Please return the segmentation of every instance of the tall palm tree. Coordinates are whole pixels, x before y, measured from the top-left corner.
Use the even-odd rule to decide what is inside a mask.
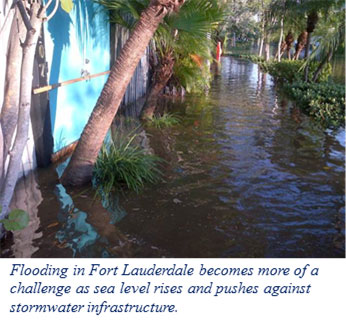
[[[308,63],[318,57],[319,64],[313,74],[311,81],[316,82],[319,76],[323,70],[326,65],[331,61],[335,54],[338,48],[345,40],[345,8],[335,7],[332,10],[332,14],[329,14],[326,19],[322,19],[318,27],[315,32],[314,40],[317,45],[310,55],[307,60],[306,65],[310,65]]]
[[[301,53],[306,46],[308,37],[308,33],[305,29],[303,32],[301,32],[298,38],[297,43],[295,47],[295,53],[293,58],[294,60],[298,60],[300,56]]]
[[[159,64],[154,67],[154,76],[152,85],[147,97],[142,116],[151,118],[156,108],[158,96],[162,91],[168,82],[173,75],[177,82],[186,86],[186,76],[190,73],[197,78],[201,70],[200,64],[203,59],[211,58],[210,55],[213,45],[211,38],[208,38],[208,33],[212,33],[224,17],[223,12],[221,8],[216,0],[191,0],[185,4],[180,12],[179,16],[168,18],[164,26],[165,32],[158,31],[157,35],[154,39],[158,52]]]
[[[310,46],[312,34],[315,30],[321,14],[325,17],[325,18],[329,16],[329,11],[333,8],[341,8],[341,6],[344,6],[344,2],[339,0],[306,0],[305,5],[308,11],[307,22],[307,26],[306,31],[307,29],[308,35],[307,42],[305,52],[305,58],[309,60],[310,52]],[[307,64],[304,71],[305,77],[305,82],[310,81],[308,80],[309,72],[309,64]]]
[[[208,39],[207,34],[212,32],[222,20],[224,17],[223,11],[217,0],[189,0],[181,9],[178,15],[166,16],[154,35],[153,40],[153,48],[158,62],[153,67],[153,75],[152,82],[143,111],[145,117],[151,117],[156,107],[158,97],[173,75],[174,74],[179,83],[185,83],[182,79],[183,74],[191,72],[188,67],[197,67],[198,63],[193,63],[196,56],[203,58],[209,58],[212,42]],[[102,0],[98,1],[111,11],[111,22],[119,24],[126,28],[131,29],[138,19],[142,10],[148,0]],[[180,64],[179,74],[176,68]],[[185,69],[180,68],[183,63]],[[194,70],[197,72],[201,70],[198,68]]]
[[[79,141],[69,163],[62,176],[61,181],[64,185],[81,185],[90,181],[92,176],[93,167],[105,137],[116,114],[124,94],[138,63],[155,32],[164,18],[168,13],[173,11],[177,12],[183,4],[185,0],[151,0],[147,8],[141,14],[129,38],[122,49],[120,54],[111,69],[111,72],[91,115],[83,131]]]

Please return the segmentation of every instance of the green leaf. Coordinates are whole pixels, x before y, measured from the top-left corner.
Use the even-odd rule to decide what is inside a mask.
[[[10,212],[10,213],[7,219],[0,220],[0,223],[3,223],[6,230],[11,231],[21,230],[25,228],[28,225],[29,221],[29,214],[24,211],[19,209],[15,209]]]
[[[73,0],[60,0],[61,6],[64,11],[68,13],[70,13],[72,11],[73,7]]]

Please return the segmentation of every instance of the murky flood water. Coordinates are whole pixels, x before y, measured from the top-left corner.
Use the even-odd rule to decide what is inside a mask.
[[[50,257],[339,257],[345,257],[344,163],[345,143],[343,130],[323,130],[286,100],[278,95],[271,77],[261,73],[255,64],[226,57],[222,60],[222,70],[215,80],[208,98],[187,98],[184,102],[168,103],[171,108],[184,118],[181,124],[170,129],[157,130],[146,127],[139,132],[144,144],[168,162],[164,167],[165,179],[158,185],[148,187],[140,194],[126,192],[115,197],[111,205],[106,210],[88,187],[67,193],[57,181],[57,175],[50,169],[42,170],[25,181],[17,191],[16,202],[24,201],[29,207],[32,219],[29,227],[14,236],[3,251],[3,256]]]

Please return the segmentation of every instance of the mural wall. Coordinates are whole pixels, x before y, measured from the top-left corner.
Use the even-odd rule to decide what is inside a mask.
[[[45,29],[45,45],[49,74],[49,84],[54,84],[87,75],[107,71],[110,66],[110,30],[107,13],[98,5],[91,0],[75,0],[73,9],[69,14],[60,7]],[[49,95],[52,131],[54,139],[54,152],[73,142],[78,139],[88,119],[106,80],[107,76],[103,76],[86,81],[82,81],[50,91]]]

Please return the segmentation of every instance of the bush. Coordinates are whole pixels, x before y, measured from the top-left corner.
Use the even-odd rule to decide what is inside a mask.
[[[324,127],[339,127],[345,125],[345,89],[343,86],[331,83],[320,83],[320,84],[301,82],[296,82],[292,84],[284,87],[285,91],[290,95],[305,112],[321,123]]]
[[[159,162],[162,161],[159,157],[149,154],[142,148],[133,144],[136,134],[129,139],[121,138],[103,145],[94,168],[94,180],[98,189],[102,191],[107,198],[113,190],[118,189],[125,185],[128,189],[133,190],[138,193],[143,188],[146,183],[155,183],[161,178],[161,172],[158,167]]]
[[[282,60],[281,62],[273,61],[265,62],[261,62],[260,65],[261,69],[267,72],[280,81],[292,83],[291,82],[301,81],[304,80],[304,71],[303,64],[306,62],[303,60]],[[332,70],[331,64],[327,64],[318,78],[317,82],[327,82]],[[309,70],[309,79],[312,79],[314,72],[317,68],[320,62],[311,62]]]
[[[177,88],[183,87],[187,93],[191,93],[202,94],[206,92],[210,88],[210,84],[212,80],[212,74],[211,76],[209,65],[203,63],[199,66],[190,56],[184,58],[180,58],[174,65],[174,72],[173,76],[170,80],[173,84]]]
[[[264,58],[257,55],[247,54],[240,54],[232,53],[231,56],[242,59],[248,60],[254,63],[260,63],[264,62]]]

